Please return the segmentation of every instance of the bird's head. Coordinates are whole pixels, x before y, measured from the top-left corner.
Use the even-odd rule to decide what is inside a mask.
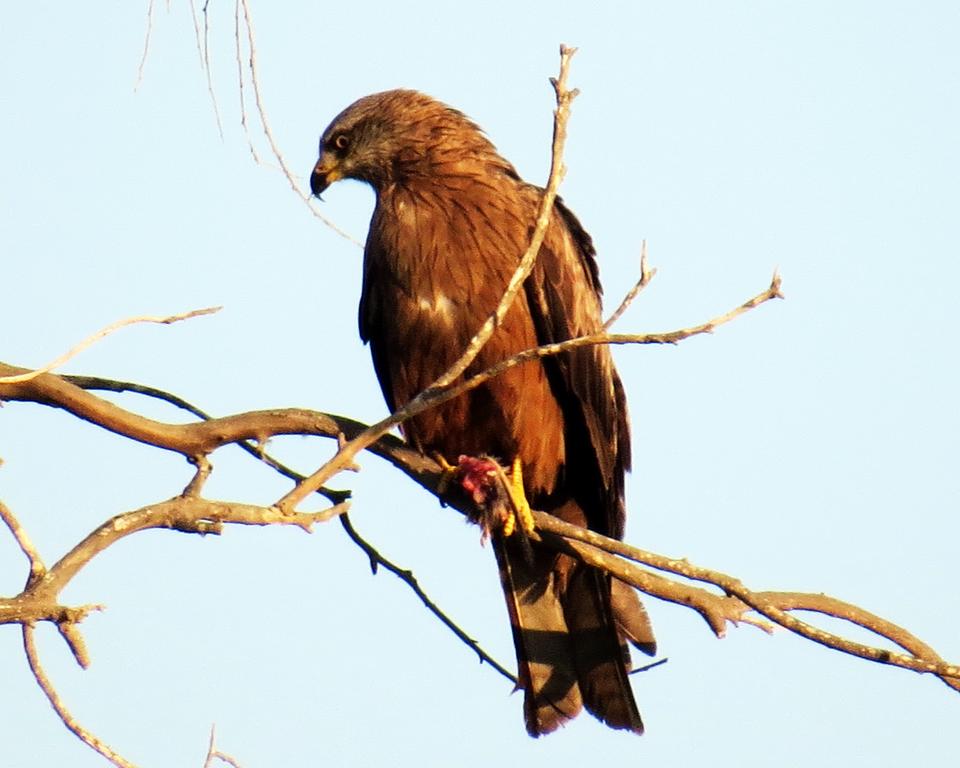
[[[467,156],[496,155],[492,145],[474,124],[460,112],[428,96],[413,90],[391,90],[363,97],[342,111],[323,132],[319,148],[320,155],[311,175],[311,191],[318,196],[333,183],[345,177],[370,183],[378,192],[390,183],[405,180],[416,174],[428,175],[437,172],[439,167]]]

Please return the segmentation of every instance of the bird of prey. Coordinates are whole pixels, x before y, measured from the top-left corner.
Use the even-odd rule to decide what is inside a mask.
[[[543,190],[524,181],[475,124],[459,111],[415,90],[393,90],[362,97],[335,117],[320,139],[320,155],[311,175],[311,191],[317,196],[341,178],[369,183],[377,197],[365,246],[358,330],[369,346],[382,390],[391,411],[405,404],[436,380],[456,360],[497,305],[530,240]],[[607,345],[584,347],[525,363],[405,422],[403,436],[420,451],[455,463],[491,457],[509,467],[532,507],[608,536],[624,537],[624,473],[631,463],[626,398]],[[651,655],[656,645],[644,610],[632,588],[562,553],[522,546],[521,536],[494,529],[492,539],[514,634],[527,731],[533,736],[550,733],[585,708],[610,727],[642,733],[643,725],[628,679],[630,656],[626,640]],[[558,197],[536,264],[505,318],[464,374],[469,377],[525,349],[602,331],[601,290],[592,239]]]

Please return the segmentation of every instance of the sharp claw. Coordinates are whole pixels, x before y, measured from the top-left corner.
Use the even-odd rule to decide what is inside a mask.
[[[445,495],[451,483],[457,476],[459,472],[459,468],[449,463],[441,453],[437,452],[433,452],[433,458],[441,468],[442,472],[437,488],[438,494],[441,496]]]
[[[508,512],[505,520],[502,526],[502,533],[504,537],[509,537],[513,534],[515,530],[517,517],[511,508]]]
[[[497,529],[504,538],[519,532],[525,541],[528,534],[534,531],[535,525],[531,508],[525,494],[521,460],[515,457],[508,474],[494,459],[483,457],[459,456],[458,466],[452,466],[438,453],[432,455],[444,471],[439,484],[441,491],[455,478],[481,511],[478,520],[483,527],[485,537]]]
[[[514,507],[503,527],[504,536],[509,536],[515,531],[519,517],[519,524],[525,533],[533,533],[535,526],[532,512],[524,490],[522,470],[522,464],[519,457],[515,457],[510,471],[510,492]]]

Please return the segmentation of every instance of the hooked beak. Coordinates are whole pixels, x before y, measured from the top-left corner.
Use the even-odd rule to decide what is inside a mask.
[[[311,191],[313,195],[319,197],[321,193],[327,189],[330,185],[343,177],[342,173],[338,167],[336,158],[327,153],[323,153],[318,160],[313,169],[310,180]]]

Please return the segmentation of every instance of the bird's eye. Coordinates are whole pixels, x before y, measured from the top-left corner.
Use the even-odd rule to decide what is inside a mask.
[[[343,151],[347,149],[350,142],[349,138],[346,134],[342,133],[335,136],[332,142],[333,146],[338,150]]]

